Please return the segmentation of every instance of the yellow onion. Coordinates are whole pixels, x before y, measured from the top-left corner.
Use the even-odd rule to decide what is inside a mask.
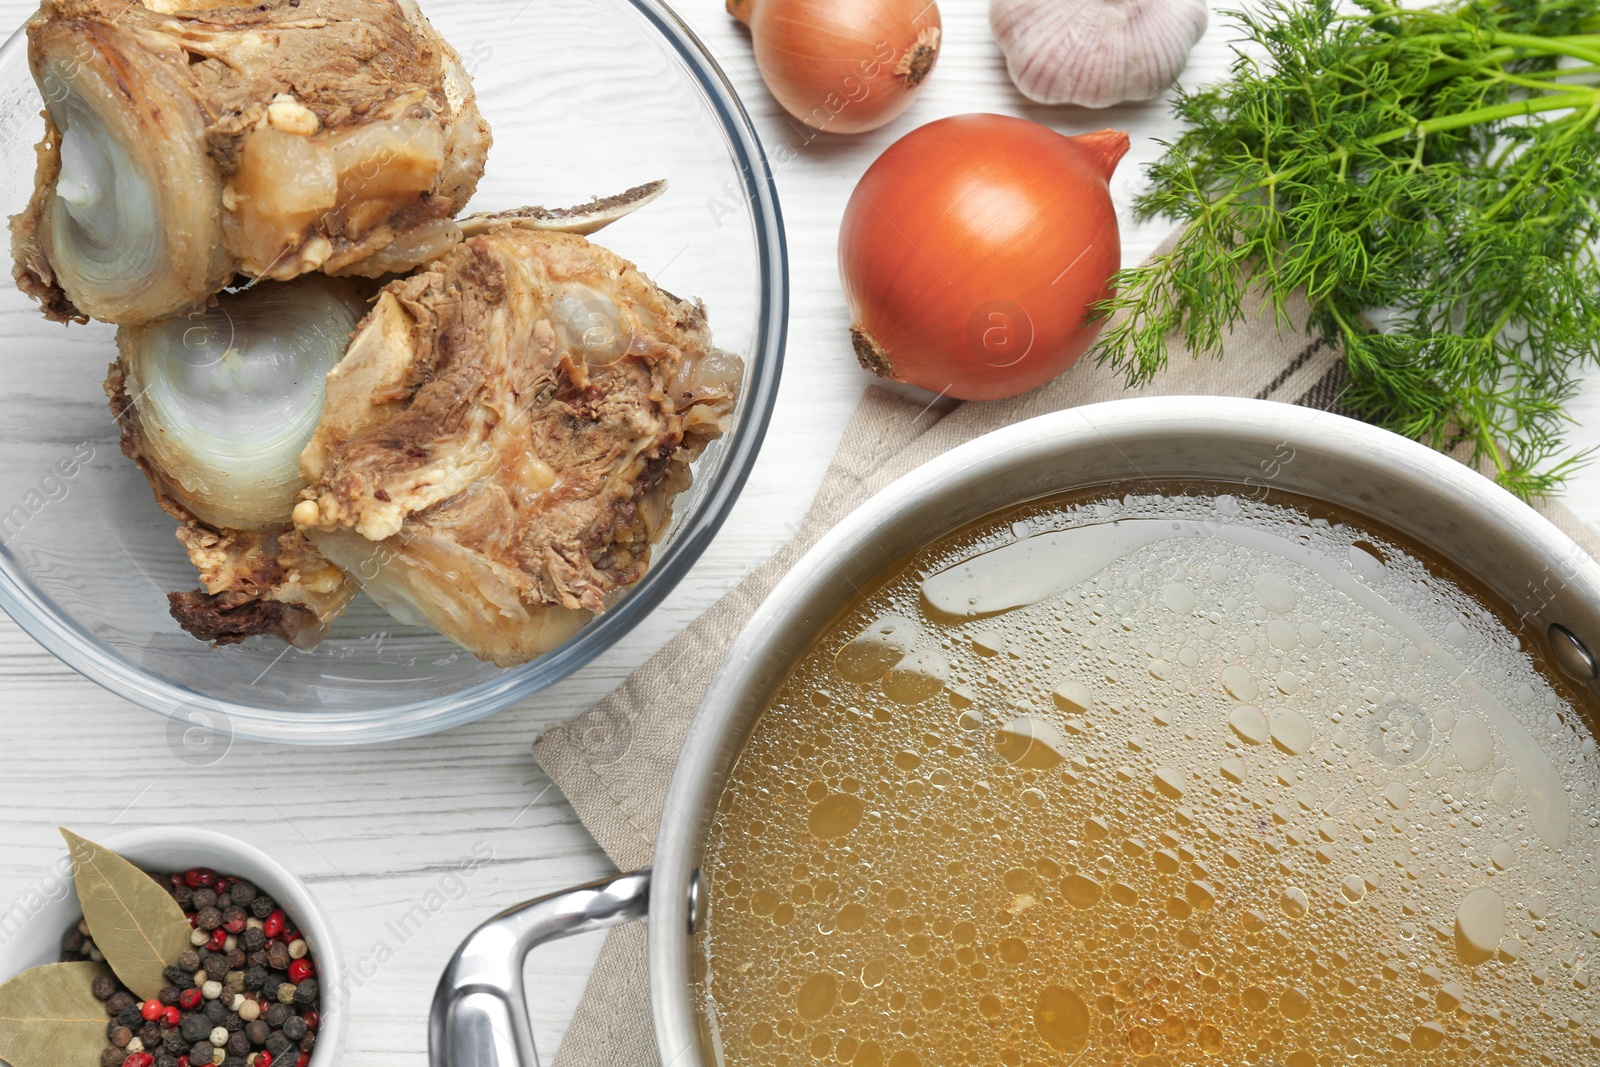
[[[1111,279],[1120,266],[1120,234],[1107,182],[1130,145],[1127,134],[1109,130],[1071,138],[1027,120],[995,115],[969,115],[945,119],[920,127],[889,148],[862,178],[847,208],[840,239],[841,272],[853,317],[854,348],[864,367],[880,375],[968,401],[1014,396],[1053,379],[1085,353],[1101,328],[1091,317],[1095,305],[1112,294]]]
[[[939,9],[932,0],[728,0],[728,11],[750,27],[758,66],[770,90],[788,112],[816,130],[842,134],[861,133],[884,125],[903,112],[919,92],[938,57],[942,33]]]

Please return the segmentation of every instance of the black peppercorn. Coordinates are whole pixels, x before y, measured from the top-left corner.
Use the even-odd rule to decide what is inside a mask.
[[[247,957],[247,964],[249,967],[266,969],[267,965],[267,954],[265,949],[249,953]]]
[[[117,985],[115,979],[108,975],[102,975],[95,978],[92,985],[92,991],[95,998],[101,1001],[108,1001],[116,993]]]
[[[180,991],[175,987],[169,985],[161,989],[158,995],[158,999],[159,1003],[166,1007],[177,1006],[180,998]]]
[[[156,1022],[144,1022],[138,1030],[137,1035],[147,1049],[159,1046],[162,1038],[162,1032],[160,1024]]]
[[[215,906],[218,900],[218,894],[211,888],[204,887],[194,890],[192,901],[192,910],[199,911]]]
[[[108,1029],[107,1035],[111,1045],[120,1048],[125,1048],[133,1039],[133,1032],[127,1027],[113,1023]]]
[[[189,1051],[190,1062],[193,1067],[211,1063],[213,1054],[213,1047],[207,1039],[195,1043]]]
[[[101,1052],[101,1067],[118,1067],[126,1058],[127,1054],[122,1048],[108,1047]]]
[[[318,1034],[314,1031],[308,1031],[300,1041],[299,1044],[300,1051],[309,1054],[314,1050]]]
[[[294,1014],[292,1008],[285,1004],[279,1003],[273,1003],[267,1010],[265,1019],[271,1029],[279,1029],[286,1020]]]
[[[256,918],[264,920],[276,909],[276,903],[268,896],[256,896],[249,904],[250,913]]]
[[[273,942],[267,949],[268,965],[274,971],[287,972],[291,961],[287,946],[279,942]]]
[[[196,924],[198,928],[208,933],[212,932],[222,925],[222,913],[213,906],[199,910],[196,917]]]
[[[266,1049],[272,1056],[275,1061],[291,1048],[293,1043],[279,1031],[270,1035],[265,1045]]]
[[[174,1057],[179,1057],[185,1054],[189,1044],[177,1029],[167,1030],[163,1037],[162,1046],[165,1051]]]
[[[227,1050],[231,1055],[245,1056],[251,1051],[252,1045],[248,1037],[242,1033],[235,1033],[230,1036],[226,1045]]]
[[[227,1007],[218,1000],[211,1000],[206,1002],[202,1015],[211,1021],[213,1027],[221,1024],[227,1013]]]
[[[76,955],[82,952],[85,941],[85,936],[74,927],[64,934],[61,943],[61,948],[64,953]]]
[[[170,967],[163,970],[163,975],[171,985],[181,992],[190,989],[194,988],[193,973],[200,968],[198,962],[194,970],[186,971],[179,967]]]
[[[263,950],[266,945],[266,938],[263,930],[259,928],[246,928],[239,937],[239,947],[248,953],[252,953]]]
[[[299,983],[295,990],[294,1002],[301,1007],[306,1007],[316,1004],[319,993],[319,988],[317,980],[313,978],[309,978]]]
[[[248,1061],[243,1057],[228,1056],[223,1059],[222,1067],[247,1067]]]
[[[155,1067],[177,1067],[177,1058],[164,1050],[156,1054],[155,1059]]]
[[[143,1020],[140,1010],[136,1005],[131,1005],[118,1013],[116,1017],[117,1023],[132,1030],[143,1024]]]
[[[182,1017],[179,1027],[179,1032],[184,1040],[191,1043],[206,1041],[215,1025],[205,1017],[203,1013],[196,1013]]]
[[[243,1032],[253,1045],[258,1046],[264,1045],[267,1039],[272,1033],[271,1027],[263,1020],[258,1019],[248,1023]]]
[[[201,967],[201,960],[199,954],[193,950],[184,952],[179,958],[177,965],[179,969],[185,971],[191,975]]]
[[[247,960],[246,954],[242,949],[237,948],[227,951],[226,956],[229,970],[241,970],[245,967]]]
[[[253,993],[262,989],[267,977],[267,971],[261,967],[251,967],[244,972],[244,989]]]
[[[242,1030],[243,1022],[240,1016],[237,1012],[229,1011],[224,1017],[221,1024],[229,1033],[235,1033]]]
[[[126,990],[119,990],[108,1000],[107,1005],[108,1012],[113,1015],[119,1013],[126,1008],[137,1003],[137,998],[130,992]]]
[[[233,904],[246,905],[251,903],[257,895],[257,891],[253,884],[243,881],[238,881],[232,887],[230,893]]]
[[[192,903],[195,890],[184,884],[172,888],[173,899],[186,911],[195,910]]]
[[[300,1016],[293,1016],[285,1021],[281,1029],[286,1037],[295,1042],[300,1041],[308,1031],[305,1021]]]
[[[227,956],[222,953],[214,953],[206,959],[203,967],[205,972],[211,979],[220,981],[226,974],[229,969]]]

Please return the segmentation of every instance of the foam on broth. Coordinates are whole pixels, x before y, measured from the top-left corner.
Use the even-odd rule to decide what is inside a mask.
[[[1575,693],[1545,675],[1506,621],[1410,546],[1323,506],[1276,494],[1253,500],[1198,486],[1125,496],[1110,491],[1026,506],[932,545],[841,614],[799,662],[755,726],[719,804],[704,863],[710,903],[699,939],[704,1015],[724,1062],[733,1067],[1023,1065],[1580,1064],[1600,1057],[1600,757]]]

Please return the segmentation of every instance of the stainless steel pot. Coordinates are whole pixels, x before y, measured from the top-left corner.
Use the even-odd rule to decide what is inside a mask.
[[[850,598],[891,564],[947,531],[1019,502],[1109,482],[1187,479],[1296,491],[1386,523],[1458,563],[1549,637],[1554,661],[1581,683],[1595,684],[1596,664],[1588,649],[1600,646],[1600,565],[1548,521],[1491,482],[1422,445],[1338,416],[1278,403],[1215,397],[1128,399],[1055,413],[990,434],[936,459],[884,490],[827,535],[778,586],[735,642],[693,721],[671,784],[651,872],[639,872],[530,903],[488,922],[464,944],[444,974],[435,1001],[430,1035],[433,1067],[536,1067],[521,988],[522,963],[531,947],[551,939],[649,916],[649,975],[661,1062],[679,1067],[717,1062],[704,1037],[691,975],[692,932],[699,898],[698,868],[711,813],[728,774],[767,698],[812,637]]]

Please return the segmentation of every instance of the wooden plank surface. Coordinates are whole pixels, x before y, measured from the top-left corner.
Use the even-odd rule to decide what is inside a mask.
[[[865,381],[850,352],[835,259],[838,220],[856,179],[890,142],[919,124],[949,114],[986,110],[1024,115],[1073,133],[1112,125],[1130,130],[1136,147],[1114,184],[1123,207],[1172,122],[1161,102],[1100,113],[1032,107],[1012,89],[989,33],[984,0],[944,0],[946,50],[922,100],[888,128],[853,140],[814,138],[784,115],[759,83],[747,37],[714,0],[683,0],[680,9],[741,91],[771,154],[788,224],[794,306],[785,383],[765,452],[730,523],[686,583],[650,620],[579,676],[490,720],[437,737],[362,749],[293,750],[240,742],[216,765],[197,769],[178,760],[165,722],[76,677],[0,616],[0,753],[0,903],[18,895],[63,848],[54,828],[63,824],[94,838],[136,826],[186,822],[236,834],[264,848],[306,878],[331,913],[356,976],[349,1043],[342,1062],[350,1067],[419,1067],[426,1063],[426,1013],[438,973],[459,939],[484,918],[523,899],[605,874],[608,864],[529,756],[529,745],[543,730],[592,704],[794,532]],[[539,71],[539,48],[516,33],[501,4],[435,0],[428,8],[464,55],[480,58],[486,71]],[[551,947],[534,957],[528,977],[534,1028],[545,1051],[554,1050],[599,943],[591,938]],[[1228,56],[1226,27],[1216,19],[1183,77],[1196,85],[1220,75]],[[449,899],[403,944],[388,928],[435,889]],[[1577,477],[1568,500],[1582,516],[1600,521],[1600,470]],[[1125,229],[1125,261],[1138,262],[1165,234],[1161,223]],[[1600,442],[1599,385],[1578,398],[1581,443]],[[462,885],[451,878],[455,864],[486,846],[493,858]],[[19,25],[33,6],[24,0],[0,0],[0,25]],[[603,97],[625,109],[627,87],[612,85]],[[592,120],[603,135],[608,116],[596,113]]]

